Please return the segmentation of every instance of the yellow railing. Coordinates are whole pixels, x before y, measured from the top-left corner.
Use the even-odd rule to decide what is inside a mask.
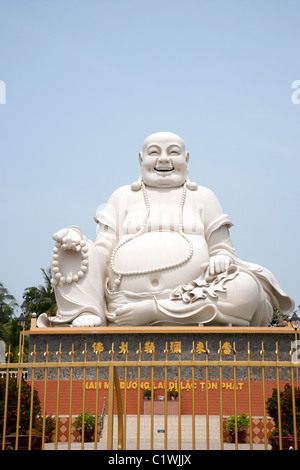
[[[170,442],[169,422],[171,418],[168,411],[169,383],[174,380],[174,369],[178,386],[178,411],[175,419],[177,431],[176,447],[179,451],[184,447],[192,450],[199,447],[199,417],[204,424],[201,441],[206,449],[210,449],[212,437],[210,427],[211,417],[209,392],[212,380],[210,374],[212,369],[219,385],[218,392],[219,407],[218,420],[218,437],[214,433],[213,440],[218,440],[218,448],[222,450],[226,447],[224,419],[228,411],[228,398],[224,384],[224,369],[231,368],[232,393],[230,400],[235,420],[235,440],[231,445],[234,449],[238,449],[239,372],[242,368],[247,373],[247,379],[242,381],[248,401],[247,412],[249,416],[248,447],[251,451],[257,445],[253,435],[253,421],[252,408],[257,397],[253,395],[253,387],[257,393],[256,382],[260,384],[261,413],[260,418],[263,425],[263,438],[260,442],[261,448],[268,449],[269,421],[266,406],[266,402],[270,395],[269,381],[277,387],[278,427],[279,450],[283,448],[283,424],[281,418],[280,392],[285,382],[289,382],[292,389],[293,440],[292,447],[297,450],[297,399],[294,388],[298,386],[298,362],[293,360],[294,347],[292,342],[290,351],[291,359],[280,361],[277,342],[274,360],[266,360],[265,355],[264,343],[262,343],[258,360],[251,359],[250,343],[248,343],[248,357],[244,360],[238,360],[234,342],[231,349],[231,356],[224,357],[224,348],[220,341],[217,359],[210,359],[209,346],[206,342],[202,351],[204,359],[200,361],[196,356],[196,346],[194,342],[189,359],[182,359],[182,351],[178,349],[178,357],[174,360],[169,358],[169,346],[167,342],[164,351],[164,359],[156,360],[155,355],[155,344],[150,351],[151,359],[142,359],[141,343],[137,351],[129,351],[127,342],[123,350],[123,359],[115,357],[114,343],[112,342],[109,360],[101,360],[101,350],[96,351],[97,356],[96,360],[88,360],[88,352],[86,347],[75,360],[76,352],[73,344],[70,352],[63,352],[61,345],[55,353],[49,352],[47,344],[44,354],[44,361],[36,361],[37,352],[34,346],[29,362],[24,362],[23,345],[20,350],[18,363],[10,363],[10,350],[8,350],[6,364],[0,364],[0,380],[4,383],[3,394],[0,398],[3,404],[0,414],[2,449],[7,448],[10,437],[7,431],[8,423],[8,413],[12,405],[9,393],[9,375],[13,370],[18,374],[16,421],[14,448],[19,449],[21,410],[21,383],[24,370],[28,371],[27,383],[31,385],[30,407],[27,411],[29,415],[28,440],[28,450],[32,448],[34,424],[34,388],[39,385],[41,392],[41,413],[43,425],[41,432],[41,449],[51,448],[56,449],[63,444],[59,435],[62,388],[67,388],[67,402],[68,410],[65,422],[68,428],[67,439],[64,445],[71,450],[75,440],[73,427],[76,386],[80,372],[81,393],[79,406],[84,418],[90,404],[87,394],[88,384],[87,371],[95,370],[95,396],[94,411],[96,416],[100,415],[101,384],[104,376],[108,378],[106,389],[108,393],[103,442],[99,443],[100,424],[97,419],[92,447],[96,449],[104,447],[110,451],[116,444],[118,449],[126,449],[130,437],[131,446],[138,450],[145,446],[145,416],[142,412],[144,378],[146,373],[151,387],[150,410],[147,448],[154,449],[157,442],[155,435],[155,384],[158,380],[155,371],[160,368],[161,397],[163,436],[159,443],[167,450]],[[52,443],[46,443],[46,419],[50,401],[55,421]],[[134,395],[134,418],[128,413],[130,384],[132,380],[131,372],[134,371],[135,393],[130,395],[131,405]],[[203,375],[201,390],[206,391],[201,397],[205,412],[199,410],[199,389],[196,385],[200,370]],[[188,395],[183,385],[187,379],[182,377],[183,371],[190,374],[188,380],[191,385]],[[189,436],[183,435],[183,423],[188,415],[189,421]],[[252,370],[259,370],[261,380],[255,381],[252,377]],[[48,375],[52,370],[56,370],[56,377],[53,385]],[[281,380],[280,375],[282,369],[289,374],[289,380]],[[266,375],[272,369],[274,373],[274,381],[267,380]],[[82,449],[87,448],[83,431],[80,440]],[[62,370],[68,370],[68,378],[61,379]],[[132,419],[136,420],[134,430],[128,427],[132,426]],[[183,413],[183,402],[188,410]],[[37,380],[38,372],[43,374]],[[117,434],[113,429],[117,424]],[[132,434],[135,440],[133,444]]]

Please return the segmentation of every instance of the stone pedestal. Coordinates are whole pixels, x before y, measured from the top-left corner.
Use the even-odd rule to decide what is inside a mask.
[[[99,361],[103,362],[108,361],[113,357],[114,361],[136,361],[140,358],[144,361],[187,361],[194,359],[198,362],[195,372],[195,379],[205,379],[205,367],[197,367],[209,362],[220,360],[220,350],[222,350],[222,361],[234,360],[241,361],[257,361],[257,367],[251,367],[251,380],[261,380],[261,368],[259,363],[262,359],[261,353],[263,349],[265,361],[291,361],[291,351],[292,345],[296,338],[294,330],[289,327],[249,328],[231,327],[144,327],[54,328],[37,328],[33,327],[25,334],[29,336],[29,361],[32,361],[32,353],[35,346],[36,354],[36,362],[45,362],[45,351],[49,352],[48,360],[52,362],[63,361],[68,362],[72,359],[69,353],[73,350],[77,353],[73,357],[74,362],[79,361]],[[276,369],[273,363],[272,368],[265,368],[266,380],[276,380]],[[212,379],[218,379],[219,373],[219,366],[209,366],[209,374]],[[247,380],[247,367],[241,367],[237,372],[237,379],[242,380]],[[223,367],[223,379],[232,379],[232,367]],[[164,377],[164,367],[155,366],[155,378],[160,379]],[[280,380],[289,380],[289,372],[287,367],[281,367]],[[128,372],[128,379],[133,379],[137,377],[137,367],[129,367]],[[56,379],[57,368],[48,368],[48,379]],[[183,380],[190,375],[189,367],[181,367],[181,376]],[[95,379],[95,367],[86,370],[88,380]],[[141,371],[141,378],[149,378],[150,367],[143,367]],[[107,379],[108,372],[106,367],[100,369],[100,379]],[[168,366],[169,374],[178,372],[178,364]],[[61,379],[68,378],[68,368],[61,368]],[[80,379],[81,370],[74,367],[74,374]],[[125,367],[120,367],[119,376],[121,380]],[[42,374],[42,369],[36,372]],[[62,355],[57,354],[60,349]]]

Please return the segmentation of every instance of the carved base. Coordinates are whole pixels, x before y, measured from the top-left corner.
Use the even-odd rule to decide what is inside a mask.
[[[29,352],[32,353],[35,344],[36,350],[36,362],[45,362],[46,347],[50,353],[49,361],[58,361],[57,353],[61,347],[61,361],[69,362],[72,344],[76,353],[73,361],[84,361],[83,351],[86,350],[86,361],[97,361],[99,351],[101,361],[109,361],[112,357],[116,361],[137,361],[140,356],[143,361],[149,361],[153,358],[157,361],[174,361],[195,359],[200,362],[206,360],[211,361],[220,359],[220,347],[222,352],[222,361],[231,360],[245,361],[249,359],[249,347],[250,349],[250,359],[254,361],[262,361],[261,351],[264,347],[266,361],[277,361],[276,351],[279,351],[279,361],[291,361],[290,351],[292,342],[296,339],[294,329],[287,327],[279,328],[205,327],[129,327],[67,328],[33,328],[24,334],[29,335]],[[265,369],[266,380],[276,380],[276,367]],[[248,375],[247,367],[241,367],[237,372],[238,380],[247,380]],[[253,367],[251,371],[252,380],[261,380],[261,367]],[[205,367],[196,367],[196,379],[205,379]],[[280,380],[289,380],[290,372],[287,367],[282,367]],[[232,376],[232,367],[223,367],[223,378],[229,380]],[[155,378],[160,379],[164,377],[164,367],[156,367]],[[49,379],[57,379],[57,369],[49,367],[48,374]],[[95,380],[95,368],[89,368],[87,372],[87,380]],[[182,367],[181,376],[183,380],[190,375],[190,369]],[[100,379],[107,379],[107,368],[100,368]],[[69,371],[64,367],[61,371],[61,378],[67,378]],[[132,367],[130,371],[132,379],[137,377],[137,368]],[[178,373],[178,366],[168,366],[170,373]],[[214,378],[218,380],[219,368],[213,367]],[[142,373],[148,374],[150,368],[142,368]],[[35,374],[43,374],[43,369],[38,369]],[[78,367],[75,374],[81,374]],[[120,369],[120,379],[124,372]],[[33,360],[30,353],[29,361]]]

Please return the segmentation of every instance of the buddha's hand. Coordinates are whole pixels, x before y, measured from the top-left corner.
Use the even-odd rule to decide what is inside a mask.
[[[209,262],[209,271],[210,275],[212,275],[219,274],[226,271],[232,263],[233,261],[229,256],[223,255],[218,255],[210,257]]]
[[[67,250],[79,251],[81,250],[81,246],[83,243],[81,231],[76,227],[70,227],[63,229],[53,234],[53,239],[57,242],[61,244],[62,249]]]

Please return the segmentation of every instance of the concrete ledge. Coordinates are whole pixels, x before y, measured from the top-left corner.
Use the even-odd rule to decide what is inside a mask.
[[[232,327],[186,326],[154,326],[132,327],[84,327],[80,328],[72,327],[58,327],[38,328],[34,326],[24,332],[25,335],[32,335],[63,334],[99,334],[103,335],[108,334],[118,334],[123,335],[131,333],[132,334],[167,333],[203,333],[228,334],[232,333],[237,334],[284,334],[295,335],[294,329],[290,327]]]

